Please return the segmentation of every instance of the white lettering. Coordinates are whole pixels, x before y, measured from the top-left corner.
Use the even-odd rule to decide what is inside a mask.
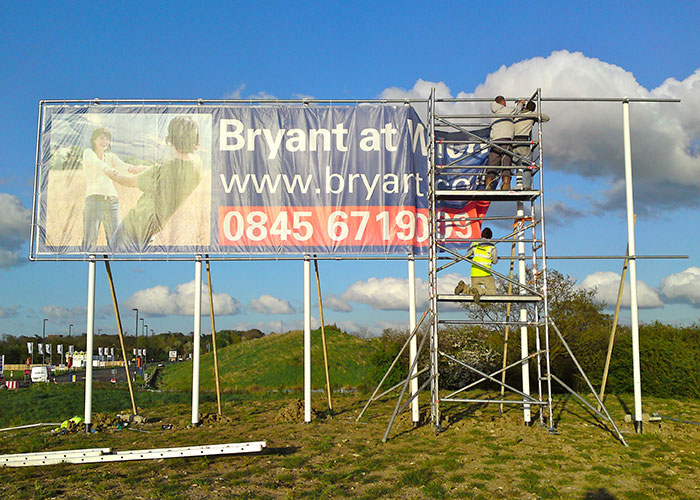
[[[374,190],[375,189],[379,179],[379,174],[374,174],[374,179],[371,185],[367,182],[367,178],[365,174],[360,174],[364,184],[367,190],[366,200],[370,199]]]
[[[298,184],[300,193],[306,193],[309,187],[312,180],[312,174],[307,175],[306,182],[305,184],[301,183],[303,182],[301,177],[299,174],[295,174],[290,185],[287,175],[282,174],[282,177],[288,193],[296,193],[296,185]]]
[[[331,174],[331,167],[326,165],[326,192],[329,193],[336,194],[342,192],[344,189],[345,180],[340,174],[334,173]],[[338,187],[334,190],[332,187],[332,179],[337,179],[338,183]]]
[[[398,147],[395,143],[394,145],[393,137],[399,132],[396,128],[394,128],[392,123],[386,123],[381,131],[384,135],[385,139],[385,148],[389,151],[393,152],[397,151]]]
[[[302,129],[294,128],[296,129],[290,129],[287,133],[288,138],[285,145],[286,149],[291,152],[306,151],[306,135]]]
[[[233,119],[220,119],[220,134],[219,138],[220,150],[225,151],[235,151],[241,149],[244,145],[244,141],[241,133],[243,130],[243,124],[239,120]],[[231,138],[236,141],[232,144],[228,143]],[[234,127],[233,131],[229,131],[229,125]]]
[[[349,173],[348,184],[348,192],[353,194],[354,190],[354,181],[361,176],[361,174],[357,174],[351,173],[350,175]]]
[[[345,136],[349,133],[348,129],[345,129],[343,123],[338,123],[333,130],[333,133],[336,139],[336,147],[338,151],[345,152],[348,150],[345,141]]]
[[[427,157],[428,151],[427,137],[422,123],[418,123],[414,132],[414,123],[412,120],[408,120],[409,133],[411,137],[412,141],[412,149],[415,154],[419,140],[421,144],[421,154]]]
[[[252,176],[252,179],[255,191],[258,193],[265,191],[272,193],[276,193],[280,183],[280,175],[275,176],[276,178],[273,185],[273,183],[269,174],[264,174],[260,183],[259,184],[257,176]]]
[[[361,136],[363,136],[360,142],[360,146],[361,150],[366,152],[373,151],[380,151],[380,147],[381,143],[379,131],[373,128],[366,128],[361,131]]]
[[[322,139],[323,151],[331,151],[331,140],[330,131],[327,129],[310,129],[310,147],[311,151],[318,151],[318,141],[319,137]]]
[[[268,157],[268,159],[273,160],[277,155],[284,135],[285,129],[279,129],[274,139],[270,130],[268,129],[262,129],[264,137],[270,150]]]
[[[383,185],[382,188],[384,192],[388,194],[395,193],[399,193],[398,186],[399,178],[396,174],[388,173],[384,175]],[[388,187],[391,185],[393,187]]]
[[[247,141],[248,145],[247,150],[250,151],[254,151],[255,149],[255,137],[260,136],[262,132],[260,129],[248,129],[247,132]]]
[[[224,189],[225,193],[231,193],[233,188],[234,184],[238,187],[238,193],[244,193],[246,189],[250,176],[250,174],[246,174],[245,178],[243,183],[241,185],[240,179],[238,174],[232,174],[230,183],[226,183],[226,178],[224,174],[220,174],[220,179]]]

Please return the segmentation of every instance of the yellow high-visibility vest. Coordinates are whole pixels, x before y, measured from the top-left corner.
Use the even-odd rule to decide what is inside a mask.
[[[472,260],[475,262],[480,264],[489,269],[490,269],[492,264],[491,257],[491,250],[494,245],[489,243],[481,243],[473,247],[473,255]],[[482,269],[472,264],[471,273],[471,277],[483,277],[491,275],[491,271]]]

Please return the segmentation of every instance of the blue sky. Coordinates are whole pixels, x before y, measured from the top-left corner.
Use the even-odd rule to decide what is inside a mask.
[[[540,86],[545,96],[617,97],[621,95],[682,98],[682,104],[632,106],[632,138],[638,254],[686,254],[689,260],[639,261],[641,319],[686,324],[700,319],[700,239],[696,224],[700,199],[700,55],[698,2],[501,2],[495,6],[441,1],[437,7],[407,1],[376,3],[294,2],[206,2],[185,6],[144,2],[3,3],[3,27],[0,31],[1,99],[0,139],[4,153],[0,175],[0,333],[41,334],[42,318],[49,318],[48,333],[84,332],[87,279],[87,263],[28,262],[28,237],[36,143],[37,106],[39,99],[297,97],[360,99],[400,96],[423,97],[431,86],[444,96],[529,95]],[[547,239],[549,255],[620,255],[626,246],[620,104],[544,104],[543,111],[553,117],[545,130]],[[259,327],[264,331],[297,328],[302,324],[302,263],[213,263],[213,284],[224,313],[217,317],[217,329]],[[321,262],[326,320],[366,334],[407,323],[405,293],[406,263]],[[192,263],[117,263],[113,266],[127,330],[133,330],[132,306],[144,310],[150,327],[157,331],[192,331],[186,297],[195,271]],[[602,299],[610,301],[621,261],[554,261],[549,264],[585,285],[597,285]],[[98,266],[96,329],[115,331],[104,270]],[[427,266],[417,264],[417,277],[427,281]]]

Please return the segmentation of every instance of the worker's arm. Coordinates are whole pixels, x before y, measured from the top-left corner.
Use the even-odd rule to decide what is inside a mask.
[[[497,249],[496,249],[495,245],[491,247],[491,260],[492,264],[496,264],[498,261]]]

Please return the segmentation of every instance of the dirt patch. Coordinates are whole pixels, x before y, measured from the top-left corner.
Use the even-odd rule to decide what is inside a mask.
[[[296,399],[281,408],[278,413],[275,419],[278,422],[300,422],[304,421],[304,404],[302,400]],[[312,419],[317,416],[317,412],[311,409]]]
[[[204,426],[208,426],[224,424],[228,424],[232,422],[231,418],[215,413],[208,413],[200,416],[200,425]]]

